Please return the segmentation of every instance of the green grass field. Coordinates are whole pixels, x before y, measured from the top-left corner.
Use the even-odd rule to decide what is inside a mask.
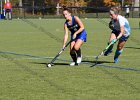
[[[82,46],[83,62],[80,66],[70,67],[69,64],[71,61],[69,54],[69,48],[66,49],[55,62],[55,66],[48,68],[46,66],[56,55],[60,51],[62,46],[62,42],[64,33],[63,26],[65,20],[61,19],[41,19],[43,20],[35,19],[21,19],[17,20],[15,19],[10,21],[2,20],[0,22],[0,80],[0,100],[139,100],[140,98],[140,51],[140,39],[139,41],[140,32],[138,24],[140,19],[128,19],[132,28],[132,34],[125,46],[124,51],[120,57],[120,61],[117,65],[113,63],[113,58],[116,47],[116,44],[114,47],[114,52],[110,55],[106,57],[101,57],[98,62],[100,64],[93,67],[89,67],[95,63],[95,58],[107,45],[108,40],[110,33],[110,29],[104,24],[96,19],[82,19],[88,34],[87,38],[87,42]],[[108,19],[101,19],[107,22],[110,20]]]

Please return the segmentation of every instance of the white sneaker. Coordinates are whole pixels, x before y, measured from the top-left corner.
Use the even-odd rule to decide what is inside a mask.
[[[71,65],[69,66],[75,66],[75,62],[73,62],[69,64]]]
[[[82,54],[81,57],[77,57],[77,64],[80,64],[82,61]]]

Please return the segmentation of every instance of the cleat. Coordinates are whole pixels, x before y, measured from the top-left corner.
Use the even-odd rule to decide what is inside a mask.
[[[70,66],[75,66],[76,64],[77,63],[74,62],[70,63]]]
[[[114,58],[114,63],[118,63],[119,61],[119,59],[118,58]]]
[[[80,64],[73,62],[69,64],[71,65],[69,66],[78,66]]]
[[[104,56],[108,56],[111,52],[112,54],[112,50],[110,51],[106,51],[104,54]]]
[[[79,66],[79,63],[75,63],[75,66]]]
[[[81,57],[77,57],[77,64],[79,65],[82,61],[82,55]]]

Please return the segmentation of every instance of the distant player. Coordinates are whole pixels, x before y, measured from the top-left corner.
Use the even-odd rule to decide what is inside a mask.
[[[125,8],[126,12],[125,17],[128,17],[129,19],[129,12],[130,14],[129,5],[126,5]]]
[[[109,14],[110,12],[111,22],[109,24],[110,29],[112,30],[109,41],[109,42],[113,41],[112,42],[116,43],[118,39],[118,43],[116,51],[114,57],[114,63],[118,63],[119,59],[118,61],[118,58],[122,52],[123,50],[123,48],[130,35],[130,31],[131,31],[128,20],[122,16],[120,15],[119,14],[119,9],[115,7],[113,7],[112,9],[111,7]],[[104,55],[106,56],[110,53],[112,52],[113,44],[105,53]]]
[[[72,16],[71,14],[71,10],[67,8],[64,8],[63,13],[63,15],[66,20],[64,24],[65,35],[64,36],[63,46],[64,48],[68,39],[68,34],[70,30],[71,34],[71,39],[73,39],[75,40],[71,42],[70,45],[70,53],[71,57],[73,60],[73,62],[69,65],[72,66],[79,65],[81,63],[82,59],[81,49],[80,48],[85,41],[86,43],[86,36],[87,36],[84,26],[82,22],[79,18],[78,16]]]
[[[11,21],[12,17],[12,5],[9,1],[5,3],[4,6],[4,13],[5,19],[10,19]]]

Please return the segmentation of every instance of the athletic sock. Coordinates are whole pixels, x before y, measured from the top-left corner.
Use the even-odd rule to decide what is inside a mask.
[[[77,61],[77,57],[76,52],[72,51],[73,52],[70,52],[71,57],[75,63]]]
[[[119,57],[123,50],[124,49],[120,50],[116,50],[114,57],[114,59]]]
[[[76,50],[77,56],[77,57],[81,57],[81,49],[79,47],[79,50]]]

